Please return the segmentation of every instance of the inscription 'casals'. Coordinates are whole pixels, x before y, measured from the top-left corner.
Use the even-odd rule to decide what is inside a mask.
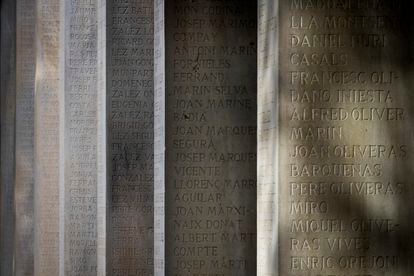
[[[290,0],[279,1],[277,10],[272,1],[264,1],[261,19],[260,40],[262,52],[259,79],[261,103],[261,124],[258,151],[263,160],[257,174],[262,176],[258,202],[266,212],[260,216],[262,238],[258,240],[263,258],[258,271],[262,274],[329,276],[355,275],[407,275],[414,272],[407,264],[412,262],[410,250],[412,243],[405,237],[412,227],[412,214],[409,210],[411,193],[407,186],[413,176],[412,163],[412,139],[406,134],[412,119],[409,111],[412,100],[408,78],[412,78],[412,51],[397,51],[412,40],[403,29],[411,17],[412,3],[401,1],[331,0]],[[279,248],[264,244],[270,237],[279,239]],[[277,237],[267,226],[280,224]],[[393,247],[399,243],[406,244],[407,250]],[[270,7],[277,12],[269,19]],[[278,260],[278,272],[274,269]],[[277,52],[279,59],[273,58]]]

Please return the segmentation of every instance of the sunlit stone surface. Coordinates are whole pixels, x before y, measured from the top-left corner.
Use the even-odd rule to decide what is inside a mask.
[[[60,249],[63,253],[62,257],[64,262],[63,269],[65,275],[87,276],[96,275],[97,271],[97,0],[92,1],[64,1],[64,12],[61,16],[64,37],[60,45],[64,59],[61,75],[63,90],[61,95],[63,99],[60,112],[63,129],[61,133],[61,140],[63,144],[63,152],[59,155],[62,162],[60,193],[62,199],[60,214],[62,223],[60,228],[62,240]]]
[[[165,4],[163,0],[156,0],[154,3],[154,275],[160,276],[165,275],[165,184],[165,96],[165,50],[164,46],[165,40],[165,29],[164,18]]]
[[[34,275],[39,276],[47,275],[57,276],[59,272],[59,176],[59,119],[61,115],[59,111],[59,51],[60,9],[59,0],[37,0],[36,5],[36,65],[35,116],[35,167],[36,171],[35,186],[35,224]]]
[[[279,241],[273,244],[274,251],[266,249],[268,256],[258,270],[272,275],[413,275],[412,255],[413,241],[411,237],[413,213],[411,209],[413,194],[411,183],[413,176],[412,78],[412,25],[409,12],[413,6],[406,1],[291,1],[279,2],[279,17],[274,24],[266,20],[268,15],[265,8],[261,14],[261,72],[259,80],[259,94],[262,110],[269,112],[258,121],[262,126],[259,149],[278,147],[280,152],[265,165],[278,164],[271,169],[279,176],[275,182],[269,167],[259,166],[258,177],[264,176],[260,185],[274,184],[279,201],[279,212],[272,216],[278,219],[278,233],[272,233]],[[279,36],[279,74],[273,74],[280,81],[272,84],[267,75],[274,63],[270,44],[276,32]],[[267,123],[278,117],[279,139],[270,139],[265,130]],[[260,226],[264,234],[269,226],[264,220]],[[270,100],[276,112],[264,106]],[[270,264],[278,262],[273,271],[269,270]],[[268,221],[275,227],[272,219],[268,216]],[[268,96],[271,90],[275,98]],[[273,197],[271,203],[278,203]]]
[[[15,271],[15,275],[24,275],[31,276],[34,272],[34,254],[33,250],[34,244],[34,148],[34,97],[35,75],[35,2],[31,1],[20,0],[15,2],[17,6],[16,29],[16,106],[15,159],[15,189],[14,193],[15,201],[15,251],[14,255]]]
[[[278,74],[279,59],[278,50],[279,43],[278,28],[278,1],[271,1],[263,0],[259,2],[258,17],[258,87],[257,91],[258,111],[258,122],[257,129],[258,133],[257,152],[258,157],[257,166],[257,178],[258,182],[257,193],[257,275],[277,275],[278,271],[278,204],[279,196],[278,189],[279,185],[278,168],[279,133],[278,128],[278,85],[279,81]]]
[[[414,77],[412,3],[408,1],[354,0],[338,1],[278,0],[224,0],[206,1],[184,0],[35,0],[1,1],[1,80],[0,245],[0,276],[30,275],[61,276],[151,275],[200,276],[414,276],[413,205],[413,95]]]

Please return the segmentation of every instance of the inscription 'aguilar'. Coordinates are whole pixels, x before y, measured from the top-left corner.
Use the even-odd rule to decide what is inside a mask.
[[[171,275],[205,275],[207,270],[210,275],[254,275],[256,270],[255,238],[255,175],[251,169],[256,166],[255,142],[256,132],[256,69],[256,1],[173,1],[165,6],[166,50],[165,63],[167,67],[165,84],[166,104],[166,148],[165,183],[166,225],[173,225],[171,231],[166,231],[166,274]]]

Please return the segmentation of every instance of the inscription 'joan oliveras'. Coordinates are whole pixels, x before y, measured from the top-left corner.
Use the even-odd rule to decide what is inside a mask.
[[[280,23],[281,59],[280,66],[281,136],[280,153],[281,167],[280,198],[281,202],[280,241],[281,245],[280,272],[284,275],[372,275],[406,275],[407,257],[394,245],[401,242],[410,216],[401,206],[405,194],[409,193],[406,163],[410,163],[412,148],[409,137],[404,134],[409,118],[406,105],[407,89],[402,82],[401,55],[393,53],[403,38],[401,34],[403,8],[400,1],[308,1],[292,0],[281,2]]]

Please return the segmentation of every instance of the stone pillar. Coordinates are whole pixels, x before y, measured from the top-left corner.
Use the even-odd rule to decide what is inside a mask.
[[[106,144],[100,151],[100,171],[105,168],[99,182],[99,194],[103,204],[99,211],[106,209],[106,230],[106,264],[105,268],[107,275],[119,276],[128,275],[153,275],[153,211],[154,189],[153,185],[154,125],[153,121],[154,105],[153,78],[153,16],[154,0],[134,0],[130,1],[106,1],[100,6],[99,37],[99,64],[100,80],[99,99],[100,137],[99,144]]]
[[[268,275],[413,275],[413,215],[412,208],[414,196],[411,183],[413,176],[413,48],[411,11],[414,5],[409,1],[352,1],[280,1],[277,22],[272,24],[267,10],[261,13],[261,49],[259,77],[261,124],[259,149],[275,149],[273,157],[259,168],[259,176],[265,176],[260,184],[262,191],[276,191],[278,198],[273,197],[268,205],[277,203],[273,217],[260,223],[258,232],[272,234],[274,252],[266,248],[262,254],[268,254],[262,271]],[[276,139],[271,138],[274,119],[279,122]],[[272,57],[274,47],[278,47],[280,60]],[[270,7],[276,1],[264,1],[264,5]],[[273,110],[267,110],[267,102],[273,102]],[[268,269],[272,263],[277,263],[272,271]],[[259,201],[266,201],[267,196],[260,196]],[[268,227],[275,227],[274,221],[279,223],[271,232]],[[268,74],[279,80],[272,82]],[[266,188],[269,184],[275,187]]]
[[[164,1],[162,0],[155,0],[154,12],[154,275],[158,276],[165,275],[165,46]]]
[[[98,22],[97,37],[98,41],[97,48],[97,96],[97,276],[106,276],[108,271],[107,266],[107,237],[107,229],[108,199],[107,197],[109,188],[107,184],[109,174],[107,172],[107,136],[108,132],[107,125],[107,80],[106,76],[107,70],[107,32],[108,28],[107,19],[107,14],[108,0],[98,0],[98,10],[97,17]]]
[[[278,1],[259,0],[258,53],[258,140],[257,151],[258,155],[257,168],[258,185],[257,192],[257,275],[269,276],[271,275],[276,276],[278,269],[278,199],[279,195],[278,190],[279,185],[278,170],[279,159],[277,158],[279,149],[278,144],[279,137],[278,120],[279,117],[278,110],[278,85],[279,81],[278,74],[279,62],[278,45],[279,41],[278,30]]]
[[[61,15],[61,26],[62,38],[60,42],[62,53],[61,75],[62,87],[60,102],[61,139],[62,147],[60,154],[61,165],[60,178],[60,198],[62,202],[60,212],[61,220],[60,224],[61,238],[61,271],[65,276],[74,275],[96,275],[97,271],[97,0],[92,0],[86,1],[60,1],[63,11]]]
[[[0,186],[1,184],[0,215],[0,275],[13,275],[14,233],[14,186],[15,164],[15,111],[16,89],[16,66],[15,62],[16,52],[16,42],[14,38],[16,37],[16,1],[11,0],[1,2],[1,43],[0,47],[1,55],[1,67],[0,71],[1,83],[0,97],[1,105],[1,122],[0,127],[1,141]]]
[[[201,274],[206,273],[225,275],[254,275],[256,271],[256,82],[256,53],[257,1],[166,1],[157,5],[160,13],[165,4],[164,20],[157,18],[157,24],[165,25],[165,60],[162,51],[156,51],[156,112],[163,116],[162,110],[159,106],[165,98],[165,175],[164,182],[165,198],[165,275]],[[156,163],[163,159],[162,148],[156,148]],[[165,97],[159,96],[163,91],[160,86],[164,80],[165,73]],[[164,174],[162,166],[154,173]],[[156,134],[161,123],[156,120]],[[158,64],[165,66],[165,71],[159,69]],[[162,32],[162,27],[157,26],[156,32]],[[156,267],[163,265],[158,259]],[[155,192],[161,195],[163,191],[159,189]]]
[[[16,2],[16,106],[15,155],[15,176],[14,201],[15,223],[15,243],[14,264],[15,270],[14,275],[22,275],[31,276],[34,272],[34,254],[33,250],[34,244],[34,141],[34,103],[35,69],[36,64],[35,55],[35,2],[31,0],[20,0]],[[7,39],[13,39],[12,36]]]
[[[59,0],[37,0],[36,5],[36,65],[35,110],[35,177],[35,189],[34,193],[35,199],[35,223],[34,276],[40,276],[46,275],[55,276],[59,275],[59,174],[59,120],[60,116],[59,109],[59,73],[60,9]]]

